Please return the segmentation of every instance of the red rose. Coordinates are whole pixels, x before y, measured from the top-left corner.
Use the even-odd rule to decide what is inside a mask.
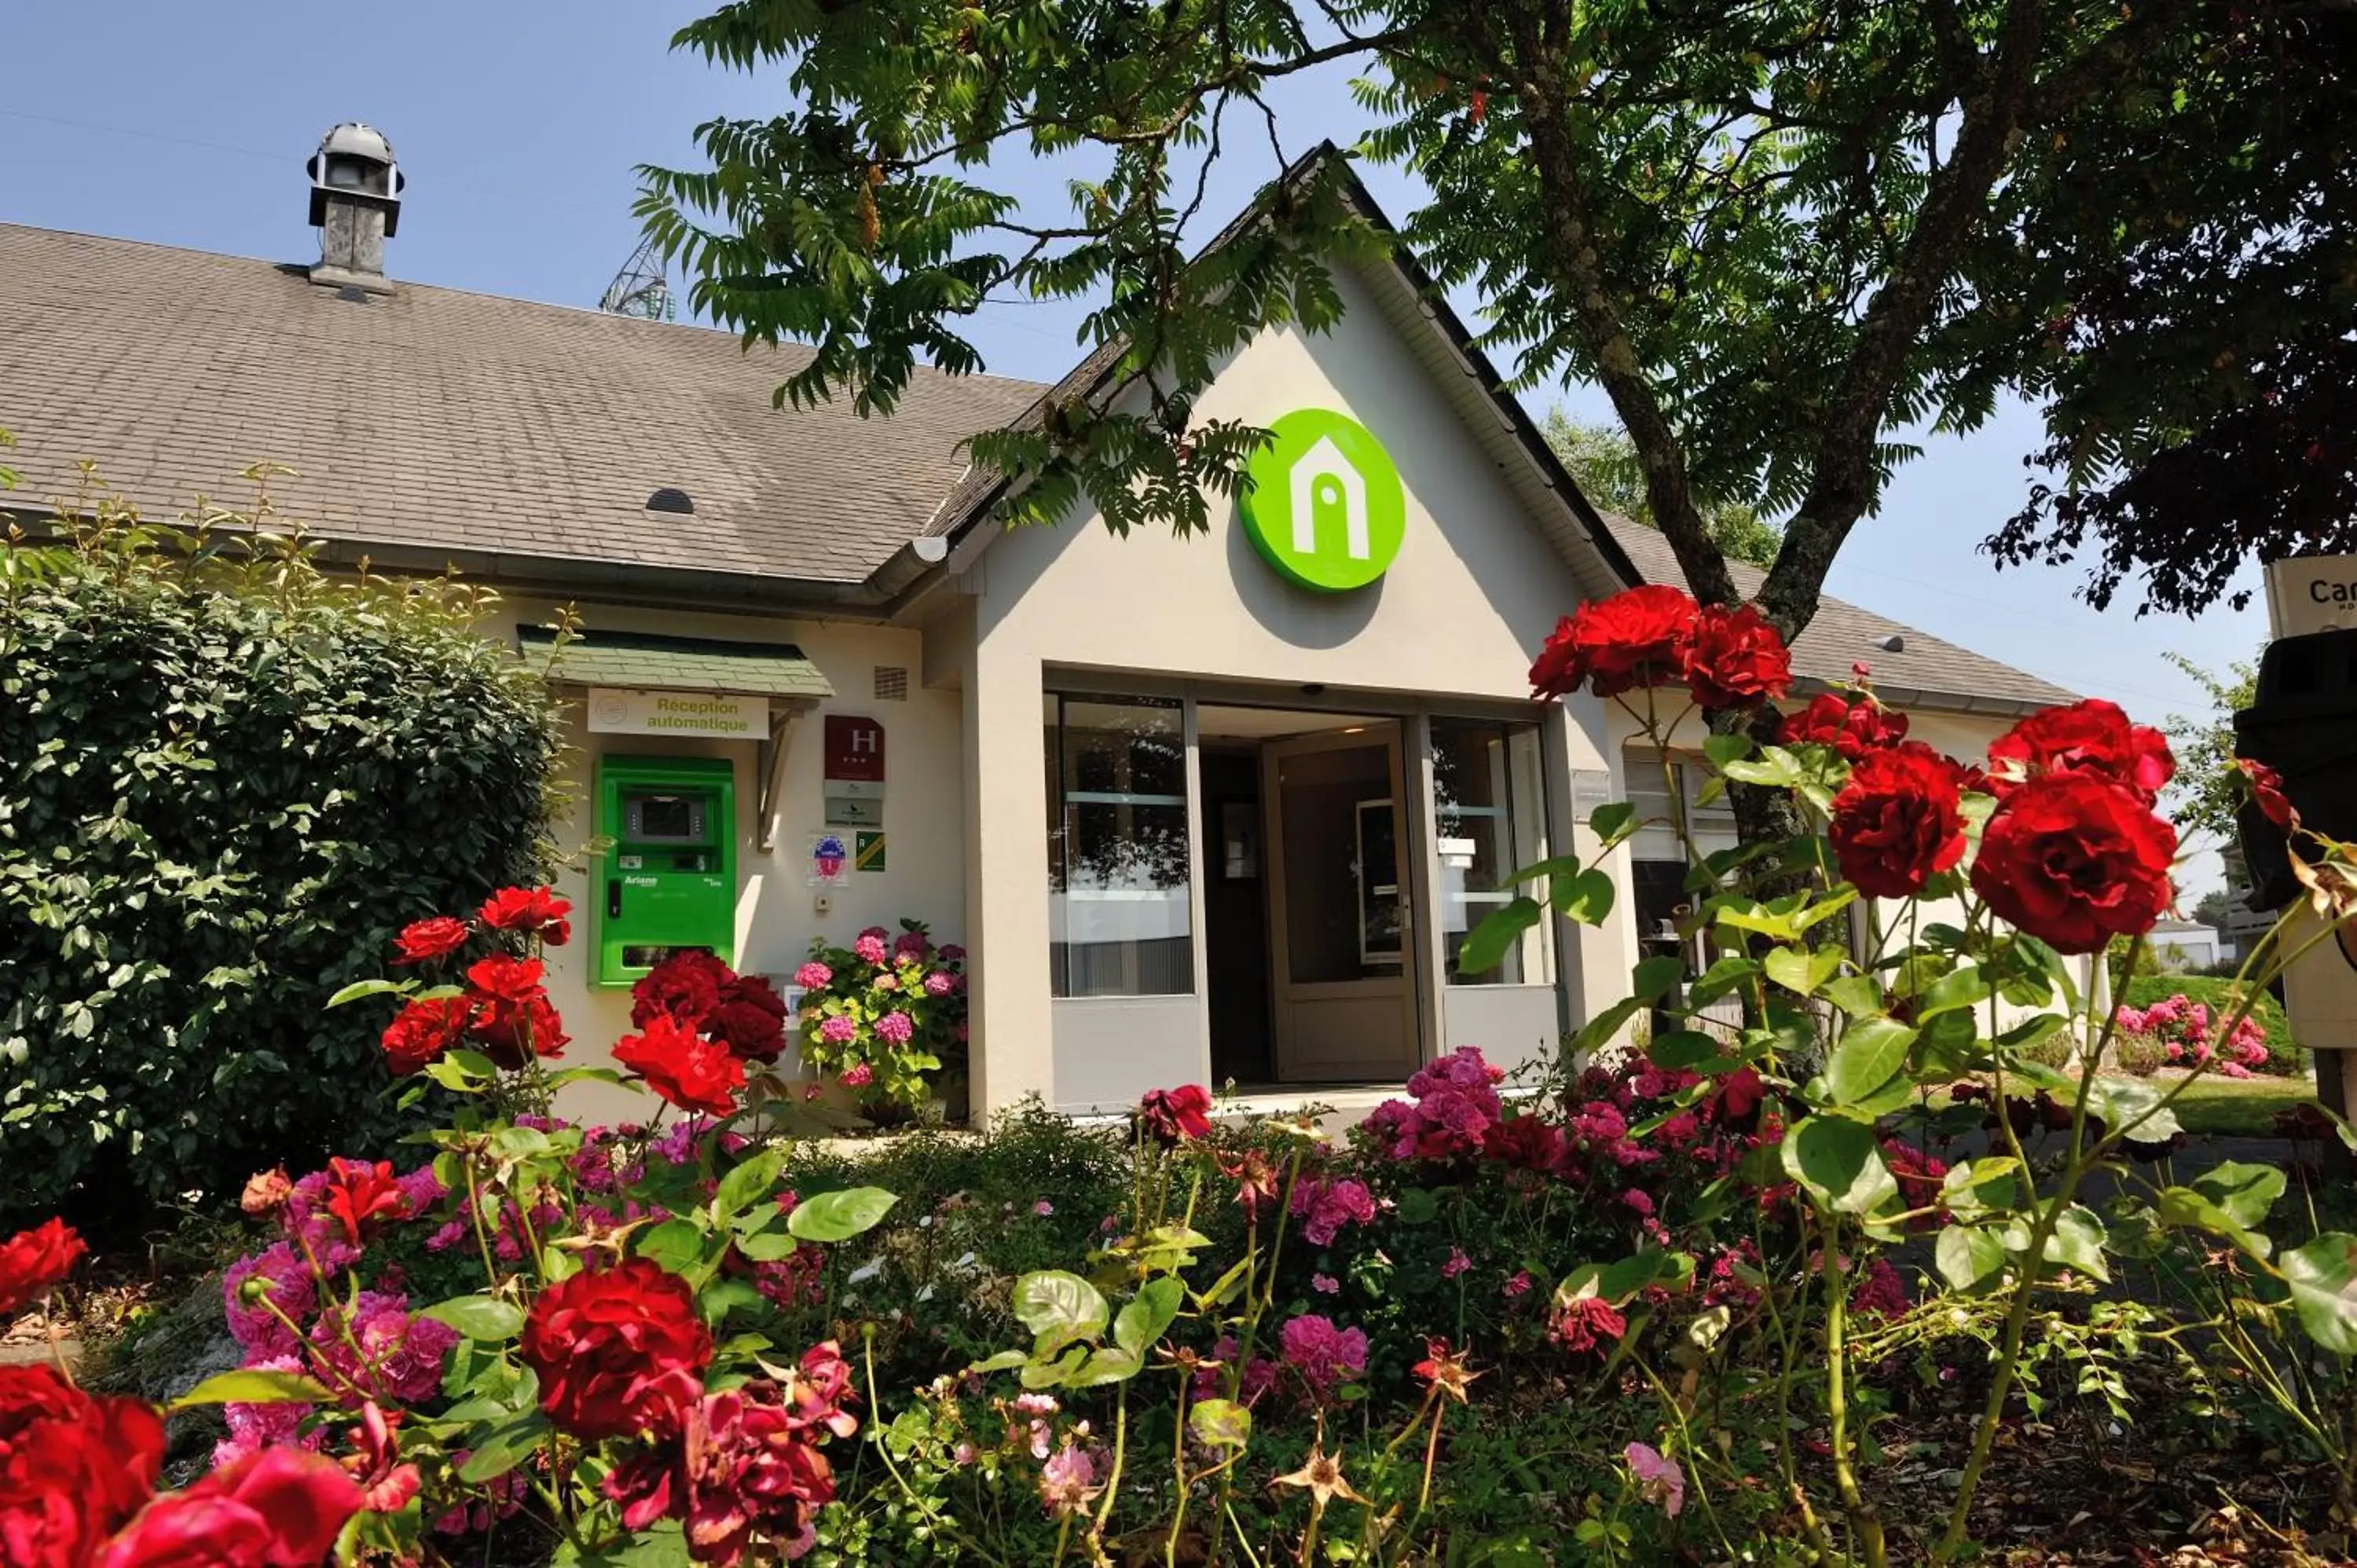
[[[1750,605],[1731,608],[1712,604],[1699,608],[1684,659],[1684,678],[1697,703],[1706,710],[1746,706],[1767,698],[1781,698],[1789,690],[1792,680],[1790,655],[1777,629]]]
[[[2233,766],[2243,777],[2252,798],[2268,820],[2288,831],[2298,826],[2298,815],[2285,793],[2280,774],[2269,765],[2249,758],[2235,758]]]
[[[1813,744],[1829,746],[1852,763],[1871,750],[1897,745],[1906,736],[1910,722],[1907,715],[1886,708],[1870,697],[1854,699],[1840,693],[1828,692],[1817,694],[1802,711],[1784,716],[1780,739],[1786,745]]]
[[[698,950],[683,950],[666,957],[633,985],[632,1026],[642,1028],[656,1016],[665,1014],[700,1029],[712,1017],[737,975],[711,953]]]
[[[385,1030],[381,1039],[390,1069],[396,1076],[407,1076],[421,1070],[461,1039],[474,1009],[466,997],[438,997],[409,1002]]]
[[[2064,953],[2097,952],[2113,935],[2138,935],[2149,930],[2173,900],[2169,872],[2177,836],[2133,790],[2085,773],[2060,773],[2031,779],[2009,790],[1987,823],[1971,876],[1972,886],[1997,916]]]
[[[397,933],[395,940],[395,963],[414,964],[444,957],[462,947],[468,939],[469,929],[466,923],[448,916],[436,916],[411,923]]]
[[[1921,742],[1904,742],[1894,747],[1867,753],[1853,766],[1846,784],[1834,800],[1830,835],[1843,875],[1870,898],[1903,898],[1920,893],[1932,875],[1955,866],[1966,847],[1960,808],[1961,768],[1954,762]]]
[[[781,1056],[785,1046],[785,1006],[782,999],[765,978],[741,974],[736,978],[708,1024],[738,1058],[772,1064]]]
[[[469,965],[465,974],[469,986],[484,996],[511,1003],[524,1003],[543,993],[544,966],[541,960],[518,958],[508,954],[494,954]]]
[[[1180,1143],[1207,1137],[1212,1129],[1208,1115],[1211,1101],[1209,1092],[1203,1086],[1190,1084],[1169,1090],[1149,1090],[1142,1097],[1135,1116],[1136,1125],[1166,1148]]]
[[[88,1249],[79,1234],[59,1219],[52,1219],[38,1227],[18,1232],[0,1248],[0,1319],[6,1318],[46,1294],[65,1277]]]
[[[548,946],[562,946],[569,940],[569,902],[557,897],[545,887],[527,889],[511,887],[498,891],[481,906],[479,916],[486,927],[500,930],[539,933]]]
[[[683,1409],[701,1393],[700,1378],[715,1349],[712,1336],[698,1315],[693,1292],[685,1281],[644,1258],[630,1258],[602,1270],[587,1271],[549,1286],[533,1304],[522,1334],[520,1353],[540,1379],[542,1409],[554,1423],[578,1437],[592,1441],[674,1426]]]
[[[722,1044],[707,1041],[685,1024],[661,1015],[651,1021],[641,1034],[623,1036],[613,1048],[614,1060],[638,1074],[661,1098],[683,1110],[726,1117],[736,1109],[735,1096],[746,1084],[743,1063]]]
[[[155,1408],[130,1397],[89,1395],[46,1365],[0,1366],[0,1561],[12,1568],[86,1568],[102,1541],[136,1511],[154,1489],[166,1447],[162,1422]]]
[[[1534,696],[1562,696],[1587,683],[1599,697],[1609,697],[1630,690],[1684,679],[1685,654],[1695,628],[1697,607],[1690,596],[1674,586],[1652,585],[1631,589],[1600,600],[1588,601],[1561,621],[1531,670]]]
[[[363,1230],[381,1219],[407,1218],[408,1201],[394,1176],[390,1162],[371,1162],[337,1157],[329,1160],[326,1208],[343,1228],[347,1240],[356,1247],[362,1241]]]
[[[96,1568],[307,1568],[327,1559],[345,1524],[363,1507],[363,1490],[331,1459],[290,1444],[264,1448],[210,1474],[183,1491],[161,1496],[149,1504],[98,1559]]]
[[[564,1032],[561,1016],[543,994],[535,994],[519,1003],[489,996],[474,998],[474,1010],[468,1020],[468,1033],[498,1067],[519,1071],[532,1055],[545,1058],[560,1057],[570,1037]]]
[[[2132,724],[2118,705],[2100,699],[2087,699],[2074,704],[2046,709],[2027,717],[1989,746],[1991,782],[2000,796],[2026,779],[2047,775],[2084,774],[2120,784],[2149,806],[2174,773],[2175,763],[2161,732]]]

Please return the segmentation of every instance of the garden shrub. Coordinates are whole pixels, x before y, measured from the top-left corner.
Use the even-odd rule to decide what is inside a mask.
[[[2126,987],[2122,1001],[2126,1006],[2141,1009],[2179,994],[2206,1006],[2213,1016],[2224,1017],[2233,1010],[2234,983],[2230,979],[2217,979],[2193,975],[2139,975]],[[2268,1061],[2263,1071],[2279,1075],[2298,1075],[2305,1070],[2301,1051],[2292,1037],[2282,1004],[2271,994],[2262,993],[2249,1015],[2264,1028]]]
[[[470,905],[542,864],[558,731],[544,687],[510,654],[472,629],[492,596],[444,582],[412,585],[328,578],[291,542],[138,524],[120,504],[103,500],[57,544],[12,543],[0,553],[0,1213],[65,1205],[161,1203],[188,1192],[231,1193],[255,1166],[382,1147],[401,1127],[369,1023],[322,1005],[343,983],[377,969],[397,910]]]

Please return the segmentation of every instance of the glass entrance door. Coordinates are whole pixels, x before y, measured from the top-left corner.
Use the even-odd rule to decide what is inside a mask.
[[[1413,1072],[1420,1058],[1412,949],[1412,899],[1406,852],[1400,726],[1387,721],[1267,743],[1263,748],[1263,797],[1268,820],[1275,1066],[1282,1081],[1395,1081]]]

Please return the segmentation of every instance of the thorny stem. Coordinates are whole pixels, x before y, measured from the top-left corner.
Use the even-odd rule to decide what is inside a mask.
[[[1131,1380],[1125,1378],[1116,1387],[1115,1434],[1113,1459],[1103,1494],[1103,1499],[1093,1524],[1092,1539],[1101,1541],[1118,1498],[1126,1450],[1126,1397]],[[1183,1434],[1178,1438],[1178,1445],[1183,1450]]]
[[[1867,1563],[1878,1568],[1888,1561],[1880,1519],[1859,1487],[1853,1465],[1847,1428],[1847,1346],[1846,1341],[1848,1276],[1839,1253],[1839,1223],[1827,1214],[1820,1221],[1821,1266],[1826,1283],[1827,1309],[1826,1340],[1829,1438],[1835,1482],[1857,1543],[1863,1548]]]

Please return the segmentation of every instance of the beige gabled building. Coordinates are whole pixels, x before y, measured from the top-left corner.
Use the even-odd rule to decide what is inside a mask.
[[[1340,272],[1346,317],[1327,335],[1274,328],[1236,352],[1198,404],[1200,417],[1325,431],[1289,495],[1250,521],[1222,502],[1207,537],[1114,536],[1091,515],[1013,532],[990,521],[998,482],[961,457],[963,437],[1034,414],[1046,386],[921,372],[889,419],[772,403],[805,349],[743,349],[730,334],[382,279],[365,245],[318,269],[0,224],[0,423],[19,436],[17,510],[72,489],[79,457],[153,517],[174,515],[204,492],[240,501],[234,469],[264,458],[294,468],[272,492],[339,563],[484,578],[505,596],[494,634],[532,650],[536,628],[570,603],[587,629],[558,665],[578,754],[576,843],[626,818],[657,847],[674,828],[726,846],[716,945],[741,969],[789,976],[811,942],[912,917],[971,950],[974,1090],[985,1108],[1035,1094],[1075,1112],[1119,1106],[1153,1086],[1200,1080],[1367,1102],[1440,1051],[1474,1043],[1508,1065],[1550,1053],[1563,1032],[1613,999],[1679,895],[1654,833],[1609,857],[1622,896],[1602,929],[1543,925],[1486,973],[1458,973],[1453,955],[1509,866],[1593,845],[1583,822],[1605,800],[1663,796],[1659,768],[1632,765],[1627,720],[1589,698],[1534,704],[1525,678],[1534,649],[1577,602],[1678,574],[1661,537],[1589,506],[1426,279],[1406,260]],[[1928,740],[1969,756],[2019,714],[2072,694],[1981,656],[1831,599],[1795,649],[1805,691],[1844,681],[1861,660]],[[626,980],[653,951],[589,939],[558,953],[552,983],[576,1039],[610,1041],[627,1020]],[[702,759],[732,785],[725,822],[629,793],[632,767]],[[626,845],[566,878],[596,936],[644,908]],[[1372,579],[1336,592],[1302,582],[1329,567]],[[1097,392],[1102,358],[1068,377],[1062,394]]]

